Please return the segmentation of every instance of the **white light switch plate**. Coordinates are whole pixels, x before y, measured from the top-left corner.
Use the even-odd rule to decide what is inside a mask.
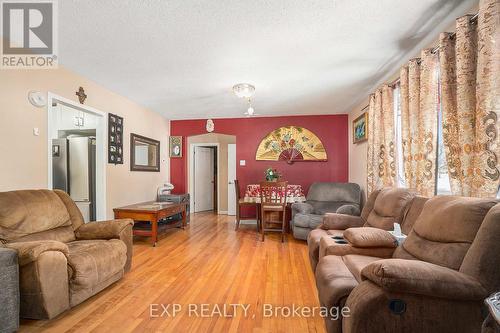
[[[40,132],[39,134],[39,128],[33,128],[33,135],[35,136],[39,136]]]
[[[239,162],[240,166],[246,166],[246,160],[240,160]]]

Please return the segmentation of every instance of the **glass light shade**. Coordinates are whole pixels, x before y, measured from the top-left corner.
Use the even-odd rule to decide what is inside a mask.
[[[246,83],[241,83],[233,86],[233,91],[236,96],[242,98],[249,98],[253,95],[255,91],[255,87],[253,85]]]

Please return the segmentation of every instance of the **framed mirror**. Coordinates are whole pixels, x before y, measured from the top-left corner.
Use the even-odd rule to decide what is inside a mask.
[[[160,141],[145,137],[132,133],[131,132],[130,143],[130,154],[131,158],[130,171],[143,171],[160,172]]]

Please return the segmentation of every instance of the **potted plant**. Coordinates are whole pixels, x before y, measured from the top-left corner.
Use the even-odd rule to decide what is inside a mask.
[[[265,177],[266,181],[278,181],[281,177],[281,175],[277,170],[270,167],[266,169],[265,173]]]

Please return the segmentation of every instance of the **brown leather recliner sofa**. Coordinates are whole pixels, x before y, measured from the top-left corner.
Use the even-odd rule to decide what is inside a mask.
[[[360,216],[353,216],[341,214],[330,213],[325,215],[322,224],[310,232],[307,240],[308,244],[310,261],[313,271],[314,271],[320,258],[326,255],[337,254],[339,250],[346,251],[346,246],[339,247],[339,246],[332,237],[343,237],[345,230],[350,228],[365,227],[375,228],[385,230],[392,230],[395,223],[401,223],[403,220],[416,195],[413,191],[401,188],[386,188],[372,192],[364,206]],[[394,249],[392,245],[388,250],[384,247],[369,246],[371,249],[355,248],[349,248],[349,253],[369,254],[384,257],[390,257]],[[411,223],[407,223],[406,226],[402,226],[403,233],[407,233],[411,228]],[[423,205],[423,201],[420,200],[416,205]]]
[[[89,298],[123,277],[125,271],[130,270],[132,254],[132,220],[127,219],[85,223],[81,214],[76,205],[66,193],[58,190],[24,190],[0,193],[0,238],[1,246],[13,249],[18,252],[20,279],[20,315],[25,318],[40,319],[49,319]]]
[[[363,255],[352,254],[341,256],[331,255],[323,257],[316,268],[316,282],[321,305],[328,307],[349,307],[349,315],[338,320],[325,319],[328,332],[451,332],[480,332],[484,318],[483,299],[500,288],[500,205],[497,200],[458,197],[454,196],[439,196],[428,200],[404,243],[396,248],[391,259],[385,259]]]

